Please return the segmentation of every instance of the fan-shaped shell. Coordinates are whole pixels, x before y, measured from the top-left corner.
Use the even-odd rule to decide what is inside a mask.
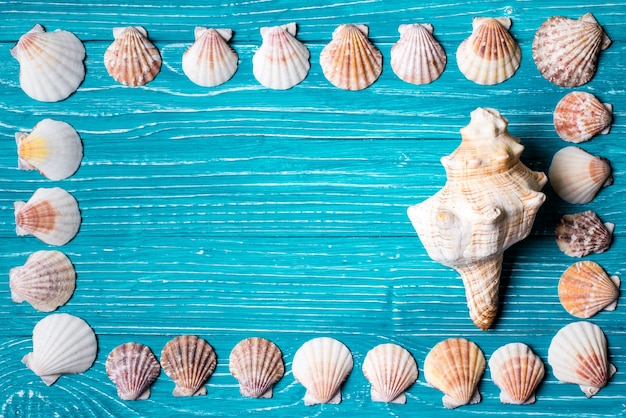
[[[296,39],[296,23],[291,23],[283,26],[265,27],[261,28],[262,44],[255,53],[252,60],[254,77],[264,86],[272,89],[281,90],[289,89],[303,81],[307,75],[310,68],[310,53],[305,45]]]
[[[324,47],[320,55],[320,65],[327,80],[337,87],[346,90],[362,90],[374,83],[379,77],[382,71],[382,54],[368,39],[369,28],[364,25],[341,24],[333,32],[331,42]]]
[[[176,386],[173,392],[174,396],[191,396],[206,395],[207,391],[205,385],[206,382],[213,373],[217,364],[217,360],[215,352],[212,346],[205,340],[193,335],[185,335],[176,337],[168,342],[163,349],[161,355],[161,364],[165,373],[175,382]]]
[[[231,373],[239,382],[241,395],[245,397],[258,398],[268,398],[272,397],[273,385],[283,377],[285,370],[282,357],[282,353],[276,344],[266,339],[257,337],[253,337],[242,340],[232,349],[229,359],[229,369]]]
[[[85,67],[83,62],[86,54],[84,45],[73,33],[63,30],[58,30],[51,32],[46,32],[42,26],[38,24],[21,37],[16,45],[11,50],[11,54],[20,62],[20,85],[24,92],[33,99],[44,102],[57,102],[65,99],[75,92],[83,81],[85,76]]]
[[[477,17],[472,20],[473,31],[471,35],[459,45],[456,55],[458,67],[465,77],[478,84],[485,85],[492,85],[500,83],[512,77],[519,67],[521,59],[521,51],[519,46],[508,31],[512,23],[510,18],[493,18]]]
[[[592,253],[601,253],[608,250],[612,240],[612,236],[615,225],[612,223],[603,223],[597,214],[592,211],[586,211],[574,214],[564,215],[560,220],[556,228],[556,241],[560,250],[566,254],[573,257],[583,257]]]
[[[406,396],[404,393],[417,379],[418,375],[417,363],[409,351],[398,345],[390,343],[378,345],[368,352],[363,363],[362,370],[366,378],[371,384],[371,395],[372,401],[377,402],[406,403]]]
[[[590,81],[596,73],[599,55],[601,51],[609,47],[611,40],[605,33],[591,13],[587,13],[577,20],[561,16],[554,16],[544,21],[535,34],[532,46],[532,54],[536,65],[542,76],[557,86],[566,87],[577,87]]]
[[[128,342],[115,347],[108,355],[105,366],[108,377],[116,385],[118,397],[123,400],[144,400],[149,398],[150,394],[150,388],[160,373],[160,366],[158,361],[148,346],[141,344],[132,342]]]
[[[41,378],[46,385],[51,385],[63,374],[74,374],[81,373],[89,369],[95,360],[97,352],[97,342],[95,334],[91,327],[81,318],[63,313],[47,315],[35,325],[32,336],[33,348],[32,352],[23,357],[22,362],[30,369]]]
[[[569,142],[578,143],[586,141],[598,134],[605,134],[609,133],[612,121],[612,105],[602,103],[592,94],[585,92],[571,92],[560,100],[555,109],[553,119],[555,128],[558,135],[564,140]]]
[[[104,56],[104,63],[107,70],[113,79],[125,85],[132,86],[139,86],[144,85],[153,80],[160,71],[162,62],[162,59],[158,50],[149,40],[145,28],[138,26],[130,26],[128,27],[119,27],[113,29],[114,41],[106,50]]]
[[[76,236],[80,226],[81,218],[77,202],[74,197],[62,188],[38,188],[27,202],[15,201],[14,206],[16,225],[16,232],[19,236],[31,234],[47,244],[54,245],[64,245]]]
[[[427,355],[424,362],[424,375],[426,380],[430,385],[444,393],[443,404],[445,408],[454,408],[464,405],[478,403],[481,399],[478,389],[478,384],[485,370],[486,365],[485,356],[476,344],[463,338],[450,338],[439,343],[433,347]]]
[[[18,168],[22,170],[37,170],[46,177],[52,180],[61,180],[69,177],[77,171],[83,156],[83,148],[81,139],[75,129],[68,123],[51,119],[44,119],[38,123],[29,134],[19,132],[15,134],[18,157]]]
[[[304,401],[305,405],[312,405],[322,403],[336,404],[341,402],[341,386],[350,373],[353,367],[353,360],[352,355],[348,348],[341,342],[332,338],[320,337],[305,342],[296,352],[292,362],[292,370],[294,378],[304,386],[306,390]]]
[[[552,186],[555,192],[564,200],[573,204],[582,204],[587,203],[594,199],[595,197],[602,188],[612,184],[613,180],[612,176],[610,163],[605,159],[601,157],[595,156],[575,146],[569,146],[557,151],[553,157],[548,175]]]
[[[558,286],[558,293],[560,301],[562,305],[568,313],[579,318],[589,318],[593,316],[603,309],[610,310],[615,310],[617,306],[617,301],[619,294],[620,279],[616,276],[609,276],[600,265],[592,261],[581,261],[574,264],[565,270],[560,279]]]
[[[73,264],[66,255],[59,251],[40,250],[30,255],[23,266],[14,267],[9,271],[11,296],[14,302],[19,303],[26,301],[38,311],[47,312],[53,311],[67,302],[73,294],[75,288],[76,274]]]
[[[548,350],[548,361],[556,378],[565,383],[578,384],[587,397],[591,397],[598,393],[608,382],[616,370],[615,366],[608,361],[608,350],[606,337],[600,327],[587,321],[579,321],[567,325],[560,329],[553,338]]]
[[[433,36],[433,27],[429,24],[401,24],[398,29],[401,38],[395,43],[390,52],[391,58],[391,66],[394,72],[399,78],[408,83],[415,84],[427,84],[437,79],[443,72],[447,62],[446,52]]]
[[[530,404],[535,402],[535,391],[545,375],[545,368],[541,359],[526,344],[520,343],[510,343],[499,348],[492,355],[489,361],[489,367],[493,381],[501,390],[500,398],[502,403],[509,404]]]
[[[231,79],[237,70],[238,66],[238,54],[228,45],[228,41],[232,38],[233,31],[230,29],[217,29],[202,27],[196,27],[194,32],[195,36],[195,42],[183,53],[182,64],[182,68],[184,72],[191,81],[198,85],[206,87],[212,87],[220,85]]]

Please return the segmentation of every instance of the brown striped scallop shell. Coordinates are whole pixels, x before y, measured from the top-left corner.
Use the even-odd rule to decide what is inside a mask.
[[[106,69],[113,79],[125,85],[132,86],[140,86],[146,84],[154,79],[161,69],[162,59],[158,49],[148,40],[146,28],[138,26],[131,26],[127,27],[119,27],[113,29],[114,41],[106,50],[104,56],[104,61]]]
[[[231,350],[229,361],[229,369],[232,375],[238,380],[240,387],[240,392],[243,397],[258,398],[271,398],[273,394],[273,385],[283,377],[285,369],[280,349],[272,342],[266,339],[257,337],[252,337],[241,341]]]
[[[581,261],[574,264],[565,270],[560,279],[558,286],[558,293],[560,301],[563,306],[568,313],[579,318],[590,318],[602,310],[615,310],[617,306],[617,301],[619,294],[620,279],[616,276],[609,276],[600,265],[592,261]]]
[[[160,366],[155,356],[147,345],[132,342],[128,342],[120,345],[113,349],[109,354],[106,361],[106,372],[110,380],[114,382],[117,388],[118,397],[123,400],[144,400],[149,398],[150,394],[150,387],[157,378],[160,373]]]
[[[602,253],[609,250],[615,225],[609,222],[604,223],[594,211],[588,211],[572,214],[567,214],[562,217],[556,227],[556,241],[559,248],[563,253],[573,257],[583,257],[592,253]]]
[[[193,335],[183,335],[170,340],[163,349],[161,355],[161,363],[164,371],[176,384],[173,395],[182,397],[203,395],[207,394],[205,383],[213,373],[217,364],[217,360],[215,352],[212,346],[205,340]]]
[[[398,345],[390,343],[378,345],[368,352],[363,363],[362,369],[366,378],[371,384],[371,399],[375,402],[399,403],[406,404],[406,398],[405,391],[417,381],[418,373],[417,363],[409,351]]]
[[[557,105],[554,112],[553,121],[557,134],[564,140],[569,142],[578,143],[586,141],[598,134],[607,134],[610,129],[612,121],[612,105],[602,103],[592,94],[585,92],[571,92],[562,98]]]
[[[493,381],[501,390],[500,399],[503,404],[530,404],[535,402],[535,391],[545,375],[545,367],[541,359],[526,344],[520,343],[511,343],[503,346],[496,350],[492,355],[489,361],[489,367]]]

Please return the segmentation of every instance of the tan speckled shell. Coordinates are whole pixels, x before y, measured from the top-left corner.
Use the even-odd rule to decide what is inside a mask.
[[[545,367],[540,357],[535,354],[526,344],[520,343],[511,343],[501,347],[494,352],[489,360],[489,367],[493,381],[501,390],[500,399],[503,404],[530,404],[535,402],[535,391],[545,375]]]
[[[428,84],[440,77],[446,65],[447,61],[446,53],[442,47],[432,35],[433,29],[432,25],[428,24],[401,24],[398,29],[401,38],[395,43],[390,52],[392,69],[399,78],[408,83],[415,84]]]
[[[371,384],[371,399],[375,402],[406,403],[406,396],[404,392],[417,381],[418,373],[417,363],[409,351],[396,344],[388,343],[378,345],[368,352],[363,363],[362,370],[366,378]]]
[[[240,341],[232,350],[229,359],[229,369],[232,375],[238,380],[240,387],[240,392],[243,397],[260,398],[271,398],[273,393],[273,385],[283,377],[285,370],[281,351],[274,343],[266,339],[257,337],[252,337]]]
[[[609,276],[600,265],[592,261],[582,261],[575,263],[564,271],[560,279],[558,286],[558,293],[560,301],[565,310],[572,315],[579,318],[589,318],[595,315],[603,309],[610,310],[615,310],[617,306],[617,300],[619,296],[619,291],[620,279],[616,276],[609,277]]]
[[[107,375],[116,385],[118,397],[123,400],[144,400],[149,398],[150,394],[150,387],[157,378],[160,373],[160,366],[158,361],[148,346],[141,344],[132,342],[128,342],[115,347],[109,354],[106,360],[105,368]]]
[[[598,134],[605,134],[609,133],[612,121],[612,105],[602,103],[593,95],[586,92],[571,92],[560,100],[555,109],[553,119],[554,124],[557,134],[564,140],[569,142],[578,143],[586,141]]]
[[[166,375],[168,375],[176,384],[173,395],[183,397],[203,395],[207,394],[205,383],[213,373],[217,364],[217,360],[215,352],[213,348],[208,342],[203,339],[193,335],[184,335],[176,337],[168,342],[163,349],[161,355],[161,364]]]
[[[556,241],[560,250],[566,254],[573,257],[583,257],[592,253],[601,253],[608,250],[612,240],[612,236],[615,225],[612,223],[604,223],[594,211],[586,211],[574,214],[564,215],[560,220],[556,228]]]
[[[147,32],[143,27],[137,26],[131,26],[127,27],[113,28],[114,39],[113,43],[106,49],[104,56],[104,61],[106,69],[113,79],[123,84],[130,86],[139,86],[144,85],[153,80],[160,71],[162,62],[162,59],[158,50],[147,38]]]

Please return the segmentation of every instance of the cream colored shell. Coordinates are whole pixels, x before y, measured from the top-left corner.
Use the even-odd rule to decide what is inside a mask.
[[[410,352],[397,344],[388,343],[378,345],[372,349],[367,353],[363,363],[362,370],[366,378],[371,384],[371,398],[373,402],[402,403],[406,403],[406,398],[405,391],[417,381],[418,373],[417,363]]]
[[[176,384],[173,394],[174,396],[185,397],[203,395],[207,394],[205,383],[213,373],[217,365],[217,359],[216,354],[212,346],[205,340],[193,335],[185,335],[176,337],[168,342],[164,347],[161,353],[161,364],[164,371]]]
[[[229,357],[229,369],[232,375],[238,380],[240,387],[240,392],[243,397],[260,398],[271,398],[273,394],[273,385],[283,377],[285,369],[280,349],[272,342],[266,339],[257,337],[251,337],[240,341],[232,350]]]
[[[183,53],[182,62],[182,69],[186,76],[193,82],[198,85],[205,87],[212,87],[220,85],[231,79],[237,70],[238,66],[238,54],[228,45],[228,41],[232,38],[233,31],[230,29],[217,29],[202,27],[196,27],[194,32],[195,38],[195,42]]]
[[[489,360],[489,367],[493,381],[501,390],[500,399],[503,404],[530,404],[536,402],[535,393],[545,374],[545,367],[541,358],[537,355],[525,344],[517,342],[507,344],[497,349],[492,355]]]
[[[113,79],[125,85],[132,86],[141,86],[146,84],[154,79],[161,69],[162,61],[161,55],[155,45],[149,41],[146,29],[139,26],[130,26],[128,27],[118,27],[113,29],[114,41],[106,50],[104,56],[104,63],[107,70]]]
[[[144,400],[149,398],[151,385],[155,382],[160,372],[160,367],[159,363],[149,347],[143,344],[128,342],[120,345],[116,347],[108,354],[105,365],[105,369],[108,377],[116,385],[118,397],[123,400]]]
[[[617,276],[609,276],[598,263],[591,261],[580,261],[572,265],[565,270],[561,276],[558,286],[558,293],[560,302],[567,312],[576,317],[581,318],[589,318],[595,315],[603,309],[611,311],[616,309],[619,295],[620,278]]]
[[[433,36],[433,27],[429,24],[401,24],[398,29],[401,38],[393,45],[390,52],[392,69],[399,78],[408,83],[415,84],[428,84],[439,78],[445,68],[447,61],[446,53],[442,47]]]

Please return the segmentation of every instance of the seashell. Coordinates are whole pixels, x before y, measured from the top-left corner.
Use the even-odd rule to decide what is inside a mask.
[[[537,212],[546,197],[540,191],[546,182],[545,174],[528,169],[519,159],[524,148],[516,137],[510,135],[507,129],[508,121],[495,109],[479,108],[472,112],[470,124],[461,129],[462,142],[454,152],[441,160],[446,170],[447,182],[438,193],[421,203],[412,206],[407,210],[410,220],[429,256],[434,260],[457,271],[463,280],[471,318],[476,326],[484,330],[490,327],[496,315],[498,304],[499,283],[504,251],[515,243],[525,238],[530,232]]]
[[[612,236],[615,225],[612,223],[603,223],[596,213],[592,211],[586,211],[580,213],[565,215],[561,218],[556,228],[556,241],[560,250],[566,254],[573,257],[583,257],[592,253],[602,253],[608,250],[612,240]]]
[[[605,33],[591,13],[587,13],[577,20],[561,16],[554,16],[544,21],[535,34],[532,45],[532,54],[536,65],[542,76],[557,86],[566,87],[575,87],[585,84],[591,80],[596,72],[600,52],[610,46],[611,40]]]
[[[574,264],[565,270],[560,279],[558,286],[558,293],[560,301],[565,310],[572,315],[579,318],[590,318],[599,312],[604,309],[611,311],[616,309],[619,295],[620,278],[616,276],[609,276],[600,265],[592,261],[581,261]]]
[[[331,42],[324,47],[320,55],[320,63],[324,76],[335,86],[345,90],[361,90],[367,88],[378,79],[382,71],[382,54],[368,39],[369,28],[364,25],[341,24],[333,32]]]
[[[378,345],[368,352],[363,363],[362,369],[365,376],[371,384],[371,395],[372,401],[377,402],[406,403],[406,395],[403,393],[417,380],[418,374],[417,363],[413,357],[407,350],[400,346],[395,344],[388,343]]]
[[[584,92],[571,92],[561,99],[555,108],[553,120],[557,134],[565,141],[576,143],[587,141],[597,134],[608,134],[612,123],[612,105],[601,103],[594,95]]]
[[[74,374],[81,373],[89,369],[95,361],[97,352],[97,342],[95,334],[91,327],[81,318],[63,313],[47,315],[35,325],[32,336],[33,348],[32,352],[23,357],[22,362],[30,369],[41,378],[46,385],[50,386],[63,374]]]
[[[125,85],[132,86],[139,86],[144,85],[153,80],[160,71],[162,62],[162,59],[158,50],[147,38],[147,32],[144,27],[136,26],[131,26],[127,27],[119,27],[113,29],[114,41],[106,50],[104,56],[104,63],[107,70],[113,79]]]
[[[52,180],[61,180],[69,177],[78,170],[83,156],[83,147],[81,139],[73,127],[65,122],[49,119],[45,119],[36,124],[31,133],[27,134],[19,132],[15,134],[18,157],[18,168],[22,170],[37,170],[46,177]]]
[[[72,33],[64,30],[56,30],[52,32],[46,32],[42,26],[37,24],[29,31],[20,37],[19,41],[10,51],[13,57],[17,59],[20,65],[19,79],[22,90],[33,99],[44,102],[57,102],[65,99],[76,91],[85,78],[85,70],[84,61],[86,54],[85,48],[81,41]]]
[[[18,236],[31,234],[45,243],[52,245],[64,245],[75,237],[80,226],[81,217],[77,202],[71,194],[59,187],[52,188],[38,188],[27,202],[18,201],[14,202],[14,208],[16,224],[16,232]]]
[[[478,384],[485,370],[486,362],[483,353],[475,343],[462,338],[450,338],[439,343],[433,347],[427,355],[424,362],[424,375],[426,380],[430,385],[444,393],[443,402],[444,407],[452,409],[463,405],[479,403],[481,398],[478,388]]]
[[[398,29],[401,38],[393,45],[390,52],[391,58],[391,66],[394,72],[399,78],[408,83],[415,84],[427,84],[437,79],[443,72],[447,62],[446,54],[441,45],[437,42],[433,36],[433,27],[429,24],[401,24]]]
[[[612,184],[613,180],[610,163],[604,158],[595,156],[575,146],[568,146],[556,152],[553,158],[550,166],[548,175],[552,186],[555,192],[564,200],[573,204],[584,204],[592,201],[601,189]]]
[[[205,87],[212,87],[220,85],[231,79],[237,70],[238,66],[238,54],[228,45],[228,41],[232,38],[233,31],[230,29],[215,29],[203,27],[196,27],[194,32],[195,36],[195,42],[183,53],[182,64],[182,69],[189,79],[196,84]]]
[[[460,70],[466,78],[478,84],[485,85],[493,85],[503,82],[512,77],[519,67],[521,60],[521,51],[519,46],[508,31],[513,23],[509,17],[495,18],[475,17],[472,22],[472,34],[459,45],[456,53],[457,63]]]
[[[203,395],[207,394],[205,383],[213,373],[217,364],[217,360],[215,352],[212,346],[205,340],[193,335],[183,335],[170,340],[163,349],[161,355],[161,362],[164,372],[177,384],[172,395],[182,397]]]
[[[489,361],[489,366],[493,382],[501,389],[500,399],[503,404],[531,404],[536,401],[535,392],[538,386],[541,382],[545,374],[545,368],[541,358],[534,353],[526,344],[520,343],[510,343],[499,348],[492,355]]]
[[[108,377],[116,385],[118,397],[123,400],[144,400],[149,398],[150,394],[150,388],[160,373],[160,366],[155,356],[147,345],[132,342],[128,342],[115,347],[109,354],[106,360],[105,368]]]
[[[306,391],[304,398],[305,405],[311,405],[323,403],[336,404],[341,403],[341,385],[347,378],[353,367],[353,358],[348,348],[341,342],[332,338],[320,337],[305,342],[296,352],[292,362],[292,370],[294,378],[305,387]]]
[[[229,369],[231,373],[239,382],[241,395],[245,397],[258,398],[271,398],[273,393],[273,385],[283,377],[285,370],[281,351],[274,343],[264,338],[252,337],[240,341],[233,349],[230,354],[229,363]]]
[[[272,89],[281,90],[290,89],[304,80],[310,68],[309,58],[310,54],[306,46],[295,38],[296,32],[296,23],[291,23],[283,26],[265,27],[261,28],[262,44],[255,53],[252,60],[254,77],[264,86]]]
[[[554,375],[560,382],[577,384],[588,398],[596,394],[605,386],[616,371],[615,366],[608,361],[608,351],[606,338],[602,330],[596,325],[586,321],[579,321],[567,325],[560,329],[552,340],[548,350],[548,362],[552,368]]]
[[[9,273],[11,296],[14,302],[19,303],[26,301],[38,311],[47,312],[53,311],[67,302],[72,295],[75,289],[76,274],[73,264],[66,255],[59,251],[40,250],[30,255],[24,265],[12,268]]]

